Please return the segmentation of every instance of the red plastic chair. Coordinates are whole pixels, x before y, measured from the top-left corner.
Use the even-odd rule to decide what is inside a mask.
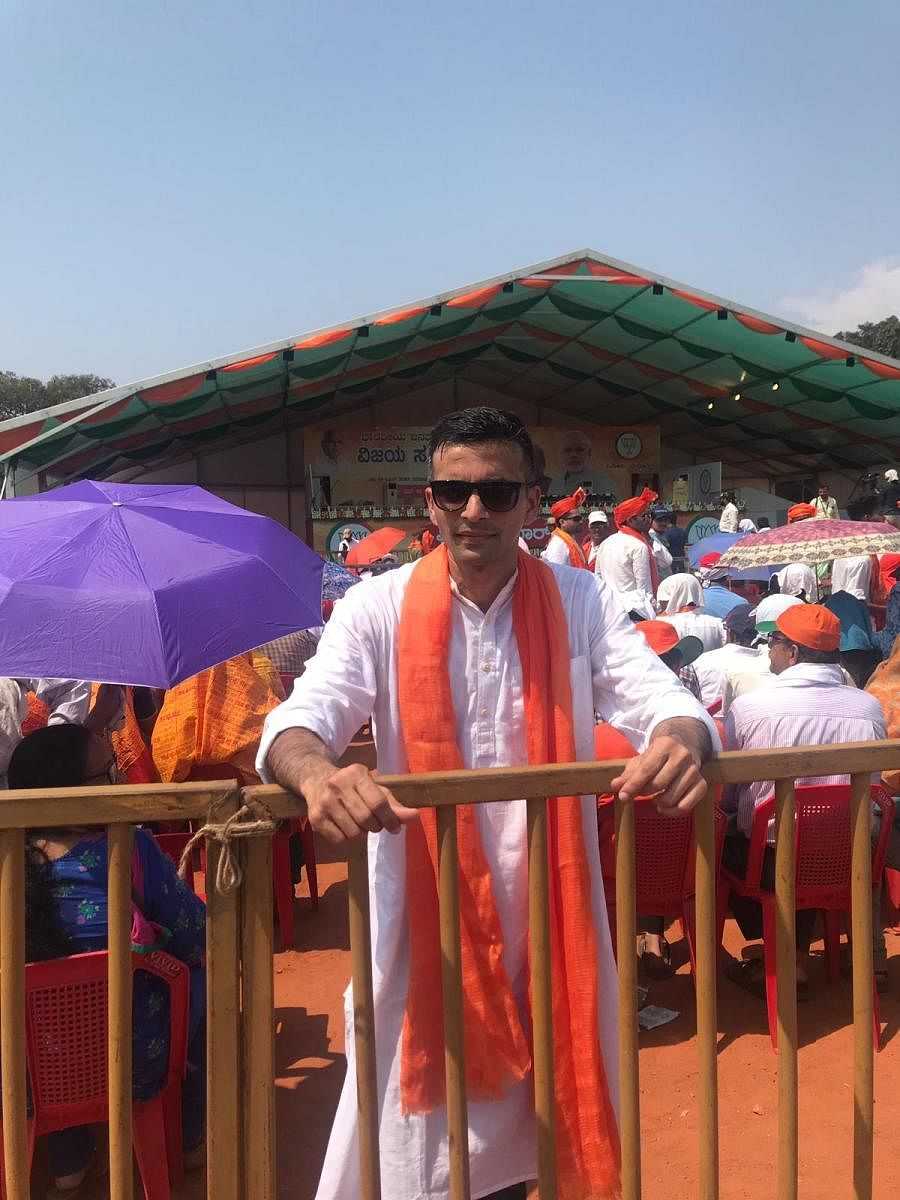
[[[160,849],[172,862],[178,871],[183,853],[193,834],[189,831],[174,833],[157,833],[153,835]],[[186,865],[184,881],[192,891],[196,891],[192,855]]]
[[[900,870],[884,868],[885,888],[888,901],[889,921],[895,933],[900,933]]]
[[[106,950],[26,965],[26,1052],[33,1111],[27,1122],[29,1157],[32,1161],[35,1137],[71,1127],[108,1121],[107,987],[108,955]],[[133,1142],[146,1200],[171,1200],[170,1182],[177,1185],[183,1177],[183,1157],[181,1111],[181,1085],[186,1068],[189,992],[189,973],[186,965],[161,951],[132,955],[132,971],[144,970],[166,981],[170,991],[170,1038],[167,1076],[162,1091],[151,1099],[133,1101]],[[0,1181],[3,1177],[2,1141],[0,1137]]]
[[[837,982],[840,972],[840,916],[851,912],[851,865],[850,786],[841,784],[797,786],[795,790],[796,802],[795,901],[797,910],[822,909],[824,920],[826,960],[830,982]],[[772,795],[755,809],[746,874],[743,879],[722,867],[718,900],[719,940],[721,946],[729,891],[758,901],[762,905],[764,928],[764,956],[768,1023],[773,1048],[777,1048],[777,992],[774,893],[761,889],[760,882],[769,823],[774,816],[775,799]],[[872,786],[872,799],[882,810],[881,832],[872,856],[872,887],[879,887],[893,818],[894,802],[881,785]],[[880,1050],[880,1014],[873,976],[875,1049]]]
[[[291,872],[290,849],[290,836],[300,834],[303,847],[304,863],[310,890],[311,906],[314,911],[319,907],[314,833],[308,819],[294,819],[280,825],[273,838],[273,873],[275,896],[282,950],[292,949],[294,939],[294,918],[293,905],[295,897],[295,890]]]
[[[679,917],[688,943],[692,975],[695,969],[694,933],[695,845],[693,813],[673,817],[659,813],[650,799],[639,798],[635,805],[636,880],[636,911],[638,916]],[[608,801],[598,803],[598,831],[607,911],[614,949],[616,945],[616,925],[614,805]],[[726,825],[726,816],[715,807],[715,873],[718,878]]]

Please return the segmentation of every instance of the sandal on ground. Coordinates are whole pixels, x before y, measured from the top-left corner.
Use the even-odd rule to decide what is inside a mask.
[[[741,961],[733,959],[726,967],[724,973],[727,978],[752,995],[761,1000],[766,1001],[766,982],[764,960],[757,958]],[[809,998],[809,985],[808,981],[797,980],[797,1002],[806,1002]]]
[[[643,970],[647,978],[658,981],[670,978],[676,973],[671,961],[671,949],[664,937],[662,940],[663,954],[657,954],[647,949],[647,939],[645,934],[639,938],[638,947],[639,959]]]

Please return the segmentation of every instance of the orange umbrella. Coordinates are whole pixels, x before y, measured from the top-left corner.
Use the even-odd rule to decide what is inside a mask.
[[[344,561],[344,565],[360,567],[368,565],[392,551],[409,536],[406,531],[394,527],[386,526],[375,531],[353,545],[350,549]]]

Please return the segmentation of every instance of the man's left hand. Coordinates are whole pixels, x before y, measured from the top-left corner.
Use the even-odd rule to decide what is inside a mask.
[[[612,791],[624,800],[632,800],[639,796],[652,796],[657,809],[664,814],[675,815],[689,811],[705,796],[707,785],[700,769],[713,750],[708,729],[703,723],[692,718],[675,718],[661,723],[654,731],[649,747],[639,756],[629,761],[623,773],[611,782]]]

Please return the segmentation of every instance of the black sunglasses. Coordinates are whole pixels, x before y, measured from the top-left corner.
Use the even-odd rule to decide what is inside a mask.
[[[767,641],[768,645],[776,645],[780,644],[789,646],[794,644],[780,633],[770,632],[767,636]]]
[[[511,512],[518,502],[524,483],[519,481],[491,480],[472,482],[461,480],[431,480],[429,484],[434,502],[440,509],[450,512],[460,511],[466,507],[473,493],[477,492],[480,500],[486,509],[495,512]]]

